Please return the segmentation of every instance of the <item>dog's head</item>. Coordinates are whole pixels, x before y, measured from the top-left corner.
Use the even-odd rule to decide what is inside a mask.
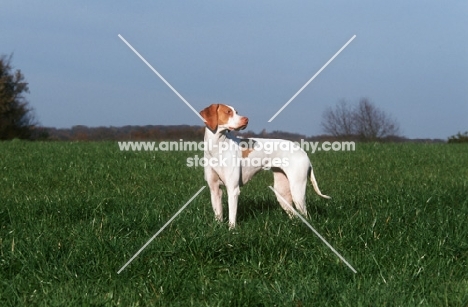
[[[227,105],[221,104],[213,104],[208,107],[202,110],[200,114],[203,118],[207,127],[213,132],[227,130],[242,130],[246,128],[248,124],[248,117],[238,115],[236,110],[232,107]]]

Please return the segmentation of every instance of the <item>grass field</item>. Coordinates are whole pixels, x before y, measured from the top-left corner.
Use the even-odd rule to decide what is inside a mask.
[[[307,192],[310,223],[359,271],[355,275],[298,219],[290,220],[277,203],[274,194],[267,188],[273,181],[271,173],[263,171],[241,190],[237,230],[229,232],[227,222],[218,225],[214,220],[207,187],[121,274],[116,273],[164,223],[205,184],[202,168],[187,168],[185,159],[201,152],[120,152],[116,143],[0,142],[0,306],[331,306],[468,306],[468,146],[440,144],[356,144],[356,152],[321,152],[310,155],[321,191],[333,197],[330,201],[317,197],[309,183]]]

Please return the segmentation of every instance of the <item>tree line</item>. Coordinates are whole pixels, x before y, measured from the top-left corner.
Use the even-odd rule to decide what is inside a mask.
[[[30,106],[25,96],[29,91],[29,87],[20,69],[14,70],[11,63],[12,56],[0,56],[0,140],[7,140],[16,138],[34,140],[72,140],[84,141],[121,140],[172,140],[182,138],[186,140],[199,140],[203,138],[205,127],[184,125],[174,126],[135,126],[113,127],[96,127],[76,126],[64,129],[41,127],[35,118],[34,111]],[[322,125],[323,135],[308,137],[304,135],[279,131],[255,133],[251,131],[238,133],[244,137],[280,138],[294,140],[304,139],[321,141],[328,140],[387,141],[408,141],[400,132],[399,124],[394,118],[379,108],[367,98],[362,98],[355,106],[351,105],[344,101],[340,101],[334,108],[328,107],[323,115]],[[450,137],[448,141],[453,143],[462,142],[468,142],[468,132]]]

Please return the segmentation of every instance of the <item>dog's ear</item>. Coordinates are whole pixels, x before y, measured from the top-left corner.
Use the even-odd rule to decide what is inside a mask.
[[[208,128],[213,131],[216,131],[218,124],[218,110],[219,104],[213,104],[208,107],[204,109],[200,112],[200,114],[206,122],[205,123]]]

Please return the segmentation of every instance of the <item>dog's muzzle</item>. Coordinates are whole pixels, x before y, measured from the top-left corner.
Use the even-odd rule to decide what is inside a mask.
[[[242,117],[240,121],[240,123],[241,123],[239,127],[232,129],[233,130],[240,131],[238,130],[243,130],[247,127],[249,119],[246,117]]]

